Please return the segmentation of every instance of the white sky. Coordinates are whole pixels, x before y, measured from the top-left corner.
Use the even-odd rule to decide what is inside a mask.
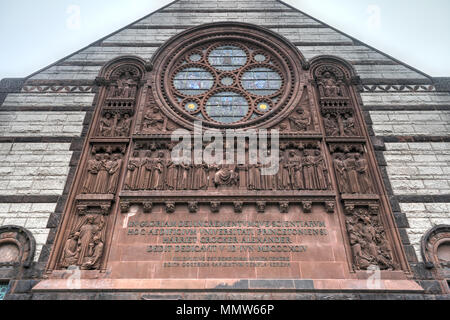
[[[24,77],[74,52],[171,2],[166,0],[38,0],[0,0],[0,38],[3,44],[0,53],[0,79],[6,77]],[[430,0],[426,1],[408,0],[285,0],[290,4],[326,23],[432,76],[450,76],[450,0]],[[80,19],[72,19],[76,13],[73,8],[80,8]]]

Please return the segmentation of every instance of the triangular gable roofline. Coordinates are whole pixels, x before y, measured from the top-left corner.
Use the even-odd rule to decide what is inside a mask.
[[[422,71],[417,69],[406,63],[400,60],[393,57],[388,54],[373,47],[349,35],[344,32],[337,29],[326,23],[325,23],[318,19],[304,12],[299,9],[292,6],[280,0],[274,0],[300,13],[317,22],[322,24],[335,31],[351,39],[356,43],[360,44],[369,48],[377,52],[378,53],[383,55],[391,59],[399,64],[403,65],[408,68],[432,80],[434,78]]]
[[[355,44],[360,44],[367,47],[376,52],[385,56],[401,65],[402,65],[432,80],[433,80],[433,77],[413,67],[408,64],[385,53],[337,29],[322,21],[307,14],[299,9],[292,6],[280,0],[273,0],[280,3],[295,11],[300,13],[313,20],[353,40]],[[123,31],[137,23],[152,16],[153,15],[160,12],[178,2],[182,0],[176,0],[143,17],[123,27],[116,31],[111,33],[71,54],[66,56],[47,66],[46,66],[22,79],[26,80],[58,64],[71,57],[108,38],[113,36],[118,33]]]
[[[141,18],[123,27],[118,30],[111,33],[92,43],[71,54],[68,55],[49,65],[35,72],[24,78],[26,80],[36,75],[45,70],[54,66],[75,55],[104,40],[117,34],[139,22],[155,14],[180,1],[182,0],[176,0],[172,2]]]

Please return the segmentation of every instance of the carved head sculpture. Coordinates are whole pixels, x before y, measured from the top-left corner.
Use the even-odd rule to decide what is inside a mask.
[[[164,152],[160,151],[159,153],[158,151],[158,156],[160,159],[164,159],[165,155]]]
[[[324,78],[328,79],[331,78],[332,78],[332,74],[331,73],[327,71],[328,72],[326,72],[323,74]]]
[[[110,113],[106,113],[105,116],[106,119],[110,119],[111,118],[111,114]]]
[[[290,157],[295,157],[296,155],[297,154],[293,151],[290,151],[289,153]]]
[[[95,160],[100,161],[102,160],[102,158],[101,154],[96,154],[95,156]]]

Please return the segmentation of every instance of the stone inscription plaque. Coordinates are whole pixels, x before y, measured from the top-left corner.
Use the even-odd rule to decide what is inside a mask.
[[[287,213],[280,213],[279,206],[268,204],[264,213],[258,213],[255,205],[244,206],[241,213],[235,213],[233,205],[223,205],[219,213],[212,213],[209,207],[200,205],[197,214],[190,214],[187,208],[179,207],[174,214],[166,214],[164,206],[155,206],[150,214],[145,214],[140,206],[131,206],[128,214],[124,214],[117,222],[113,247],[109,261],[113,277],[156,279],[166,278],[191,279],[228,279],[317,278],[342,276],[346,267],[343,241],[336,215],[327,213],[322,205],[313,205],[311,213],[305,214],[299,206],[292,204]],[[319,264],[322,268],[314,268]]]

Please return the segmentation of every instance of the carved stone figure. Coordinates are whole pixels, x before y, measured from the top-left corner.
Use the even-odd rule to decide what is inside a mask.
[[[355,270],[366,270],[371,266],[376,266],[383,270],[393,270],[397,268],[397,265],[393,261],[390,247],[387,241],[383,226],[381,224],[378,217],[378,209],[372,213],[364,207],[360,207],[354,210],[346,210],[346,224],[352,250],[354,265]]]
[[[349,189],[352,193],[360,193],[361,187],[360,189],[359,183],[358,174],[356,166],[356,161],[353,155],[351,154],[347,154],[345,159],[344,161],[346,172],[347,172]]]
[[[335,118],[332,117],[331,114],[327,113],[323,119],[324,123],[324,125],[327,136],[339,136],[340,134],[339,127],[338,123]]]
[[[129,160],[129,161],[127,169],[128,169],[125,181],[125,189],[132,190],[136,190],[137,182],[139,177],[140,161],[140,160],[136,158],[133,158]],[[139,153],[135,151],[134,157],[139,157]]]
[[[328,171],[325,164],[324,158],[323,158],[321,153],[319,150],[315,150],[314,153],[314,161],[313,159],[315,170],[315,174],[317,182],[317,189],[322,190],[327,190],[329,186],[328,175]]]
[[[123,119],[120,120],[119,118],[118,123],[115,129],[115,136],[124,137],[126,137],[130,135],[130,131],[132,119],[131,119],[129,114],[125,113],[123,116]]]
[[[163,131],[164,123],[164,117],[161,115],[160,110],[158,107],[154,107],[146,112],[143,117],[143,129],[146,131],[158,132]]]
[[[340,153],[336,154],[333,163],[335,170],[339,187],[339,190],[343,193],[349,193],[349,179],[347,173],[346,167],[344,161],[345,157],[344,154]]]
[[[354,117],[350,114],[346,114],[344,115],[343,124],[343,134],[341,135],[348,136],[357,136],[357,132],[356,128],[355,121]]]
[[[183,162],[182,162],[179,167],[179,180],[178,189],[181,190],[188,190],[190,187],[190,183],[189,179],[191,166],[186,164]]]
[[[152,178],[150,188],[152,190],[162,190],[164,185],[164,181],[165,163],[164,158],[165,156],[163,152],[159,152],[158,154],[158,158],[154,163]]]
[[[110,155],[108,154],[103,154],[99,168],[99,170],[96,181],[93,193],[98,194],[103,194],[107,193],[109,175],[106,164],[110,159]]]
[[[295,113],[292,114],[289,118],[289,120],[291,124],[291,129],[295,130],[296,131],[307,131],[312,122],[311,115],[309,111],[305,109],[298,108]]]
[[[207,189],[208,183],[208,179],[207,170],[208,166],[204,163],[200,164],[198,164],[194,165],[193,170],[192,190],[203,190]]]
[[[107,193],[114,194],[116,191],[119,179],[120,171],[122,163],[121,156],[118,154],[114,154],[110,160],[106,162],[105,166],[107,171],[109,175],[107,191]]]
[[[303,167],[303,173],[305,181],[305,189],[310,190],[316,190],[317,188],[317,178],[315,164],[315,158],[306,150],[305,149],[304,154],[302,161]]]
[[[178,177],[179,166],[175,163],[171,161],[170,160],[167,164],[166,186],[167,189],[172,191],[177,189],[177,185]]]
[[[110,113],[106,113],[105,116],[100,119],[100,126],[99,130],[100,132],[100,136],[107,137],[109,137],[113,135],[114,125],[115,120],[112,117]]]
[[[227,165],[223,165],[215,175],[214,180],[215,185],[218,186],[234,186],[238,184],[238,181],[239,177],[235,170],[235,167],[231,167]]]
[[[369,176],[368,165],[367,161],[359,153],[355,155],[356,166],[356,170],[358,174],[358,184],[360,188],[359,192],[364,194],[373,192],[372,184],[371,184]]]
[[[261,190],[261,166],[258,162],[257,164],[249,164],[248,179],[249,177],[248,188],[250,190]]]
[[[331,73],[327,71],[323,75],[323,77],[320,81],[320,85],[322,86],[323,90],[322,95],[325,97],[337,97],[342,96],[342,91],[337,81],[336,81]]]
[[[72,233],[69,237],[64,247],[63,256],[61,265],[66,268],[76,265],[78,260],[78,245],[79,233]]]
[[[87,164],[87,176],[85,179],[84,184],[82,188],[82,193],[86,194],[90,193],[94,193],[95,191],[96,182],[98,178],[98,174],[100,170],[102,164],[101,160],[101,156],[100,154],[96,154],[94,159],[89,160]]]
[[[105,225],[104,217],[102,215],[96,218],[94,215],[88,215],[80,220],[80,224],[75,229],[70,236],[66,243],[61,261],[61,266],[65,268],[76,265],[82,268],[80,269],[88,270],[97,268],[103,253],[103,238],[102,236]]]

